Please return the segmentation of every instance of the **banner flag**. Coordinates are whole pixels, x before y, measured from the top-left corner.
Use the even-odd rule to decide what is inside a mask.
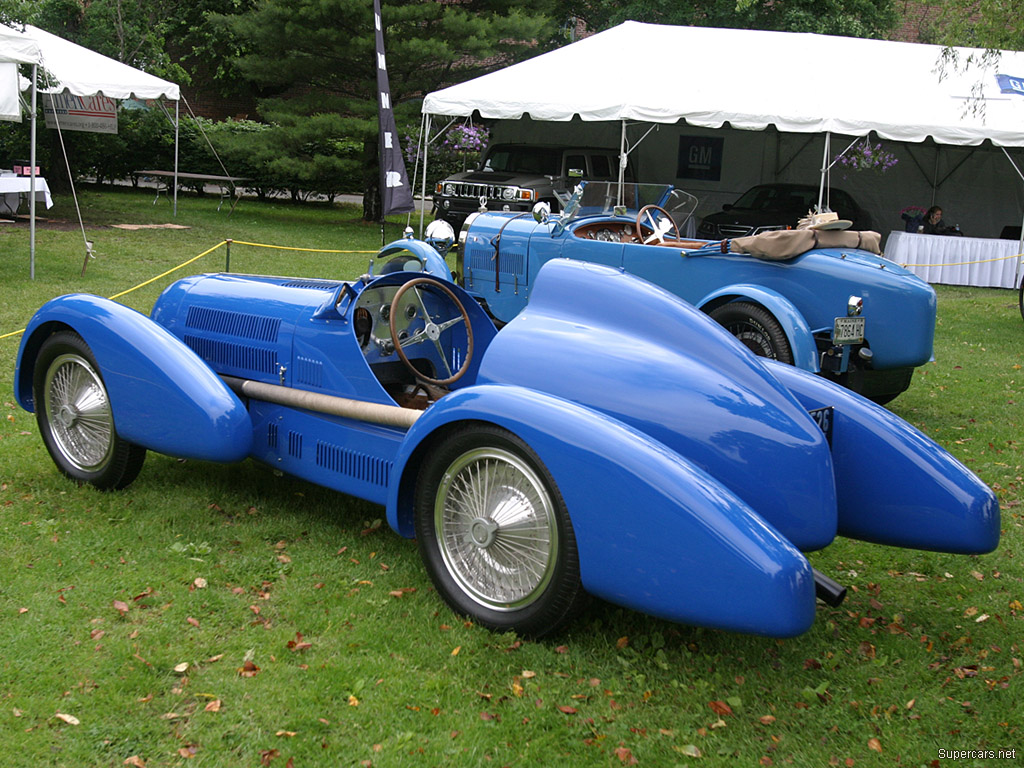
[[[382,216],[394,213],[406,213],[414,210],[413,198],[398,138],[394,115],[391,107],[389,83],[385,60],[380,5],[380,0],[374,0],[374,14],[376,49],[379,126],[379,158],[381,181]]]
[[[1002,93],[1011,94],[1015,94],[1024,96],[1024,77],[1015,77],[997,73],[996,77]]]

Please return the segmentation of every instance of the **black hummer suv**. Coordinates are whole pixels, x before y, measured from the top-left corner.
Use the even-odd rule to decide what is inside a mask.
[[[498,144],[488,147],[479,170],[455,174],[437,183],[434,192],[434,209],[437,218],[447,220],[457,232],[468,215],[484,206],[489,210],[529,211],[537,201],[550,202],[553,211],[560,210],[556,192],[570,192],[580,180],[614,180],[618,178],[618,151],[613,149],[575,148],[556,146]],[[633,175],[627,167],[627,177],[632,179]]]

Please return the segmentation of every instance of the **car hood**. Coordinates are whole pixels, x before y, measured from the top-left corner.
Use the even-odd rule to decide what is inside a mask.
[[[808,213],[800,208],[790,209],[759,209],[733,208],[728,211],[720,211],[704,217],[705,221],[717,223],[731,223],[751,225],[778,224],[795,226],[797,221]]]
[[[450,182],[469,182],[493,184],[506,184],[514,181],[520,183],[529,179],[542,179],[549,178],[541,174],[510,173],[504,172],[482,171],[472,171],[463,173],[455,174],[447,178],[445,181]]]

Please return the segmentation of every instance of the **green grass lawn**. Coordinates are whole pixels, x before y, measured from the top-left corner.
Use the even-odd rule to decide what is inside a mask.
[[[1021,425],[1024,420],[1024,324],[1010,291],[940,287],[936,357],[890,407],[957,455],[995,489],[1003,506],[1003,544],[992,555],[966,558],[840,541],[811,558],[814,565],[852,588],[839,609],[819,606],[816,624],[805,635],[784,642],[672,624],[596,601],[564,635],[538,642],[481,630],[451,613],[432,590],[413,543],[389,532],[381,508],[280,475],[251,462],[222,466],[149,454],[139,479],[123,492],[101,493],[63,480],[45,452],[33,418],[15,405],[11,389],[18,337],[0,339],[0,384],[5,417],[0,432],[0,764],[34,766],[408,766],[940,765],[940,750],[1017,749],[1017,760],[961,759],[960,766],[1016,765],[1024,752],[1022,673]],[[28,225],[0,225],[0,335],[23,328],[39,304],[61,293],[83,291],[109,296],[138,285],[227,239],[331,250],[373,250],[381,243],[380,227],[362,224],[356,208],[243,201],[232,216],[216,212],[216,199],[182,198],[176,220],[146,192],[84,191],[80,198],[97,255],[81,276],[85,248],[68,201],[60,200],[38,232],[35,281],[28,280]],[[232,271],[352,278],[366,271],[367,255],[259,249],[235,244],[231,250]],[[143,312],[175,276],[224,268],[224,248],[121,299]],[[173,222],[190,229],[116,230],[111,224]]]

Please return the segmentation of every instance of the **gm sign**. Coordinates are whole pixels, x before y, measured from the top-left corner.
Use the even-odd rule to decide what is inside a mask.
[[[997,73],[996,78],[1002,93],[1016,94],[1024,96],[1024,78],[1020,77],[1014,77]]]
[[[712,181],[719,181],[721,177],[722,162],[724,139],[720,137],[690,136],[680,136],[677,172],[677,177],[682,178]]]

